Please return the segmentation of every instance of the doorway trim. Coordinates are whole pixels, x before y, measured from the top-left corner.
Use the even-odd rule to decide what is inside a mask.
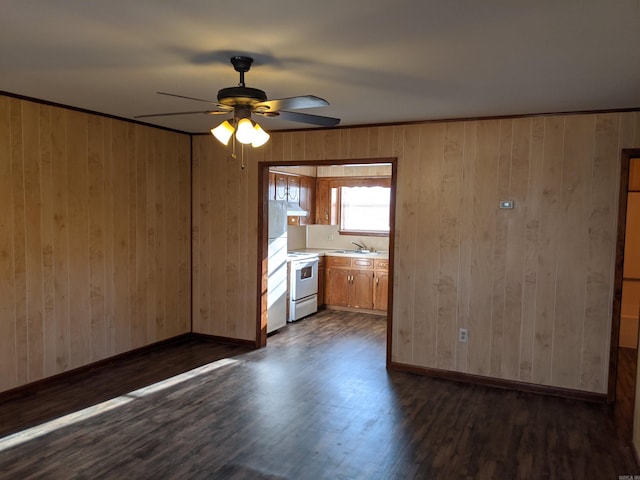
[[[618,361],[618,347],[620,330],[622,295],[625,239],[626,229],[627,201],[629,183],[630,165],[631,158],[640,158],[640,149],[623,149],[621,153],[620,185],[619,190],[617,235],[615,257],[614,290],[612,312],[610,347],[608,384],[607,395],[607,403],[611,404],[615,401],[616,393]]]
[[[258,275],[256,292],[257,296],[256,337],[256,347],[265,347],[267,342],[266,324],[267,318],[267,303],[266,299],[268,244],[267,232],[268,218],[268,207],[269,168],[274,167],[351,165],[360,165],[391,164],[390,226],[389,239],[389,276],[387,316],[387,334],[386,365],[388,369],[391,361],[393,296],[395,223],[397,180],[397,157],[382,157],[380,158],[366,158],[325,160],[262,161],[258,161],[258,242],[257,269]]]

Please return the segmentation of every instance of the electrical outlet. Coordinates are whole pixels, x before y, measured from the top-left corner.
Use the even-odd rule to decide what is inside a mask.
[[[459,341],[462,342],[466,343],[468,339],[468,330],[464,328],[460,328],[459,331]]]
[[[333,241],[334,239],[334,235],[333,233],[329,233],[328,236],[328,240]]]

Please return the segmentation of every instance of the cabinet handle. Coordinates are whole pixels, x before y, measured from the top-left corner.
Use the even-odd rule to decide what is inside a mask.
[[[380,284],[379,283],[379,277],[377,277],[376,280],[376,285]]]

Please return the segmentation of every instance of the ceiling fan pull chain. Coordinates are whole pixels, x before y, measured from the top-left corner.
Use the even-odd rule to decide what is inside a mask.
[[[236,140],[235,135],[233,135],[232,140],[232,148],[231,157],[232,159],[236,159],[237,158],[236,151]]]

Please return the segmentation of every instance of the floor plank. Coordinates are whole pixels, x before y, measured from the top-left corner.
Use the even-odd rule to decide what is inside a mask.
[[[0,405],[0,478],[173,478],[261,479],[550,478],[616,478],[640,473],[628,441],[618,436],[611,408],[602,405],[385,371],[385,317],[346,312],[325,311],[289,326],[269,339],[267,348],[251,352],[192,339],[93,371],[90,375],[41,390],[26,398],[8,399]],[[50,424],[50,431],[35,433]]]

